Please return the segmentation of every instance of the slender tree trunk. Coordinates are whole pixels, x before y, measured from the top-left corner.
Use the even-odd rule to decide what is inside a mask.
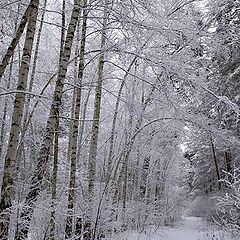
[[[160,200],[163,189],[162,188],[161,170],[161,165],[159,160],[157,164],[156,179],[155,194],[155,201],[157,205],[159,201]]]
[[[44,20],[45,11],[46,11],[47,0],[45,0],[44,3],[43,10],[42,14],[39,28],[38,33],[36,39],[36,43],[33,60],[32,66],[32,70],[29,83],[28,92],[32,92],[33,85],[35,77],[39,48],[41,37]],[[24,149],[23,144],[24,146],[24,139],[28,129],[28,125],[27,123],[29,115],[29,108],[31,99],[31,95],[27,95],[26,97],[25,106],[25,113],[23,119],[23,125],[22,129],[21,136],[18,147],[16,157],[17,155],[17,163],[18,161],[17,172],[18,172],[19,167],[21,164],[22,150]]]
[[[79,141],[78,148],[77,158],[79,161],[81,152],[83,145],[83,138],[85,127],[86,117],[88,105],[89,100],[92,88],[93,82],[91,82],[91,83],[88,90],[87,95],[82,108],[83,108],[82,116],[82,120],[80,124],[79,131],[79,138],[78,143]],[[83,166],[83,165],[84,164],[80,165]]]
[[[36,70],[38,57],[39,49],[41,38],[44,21],[44,18],[46,10],[47,0],[44,0],[43,10],[40,21],[40,24],[37,37],[36,40],[36,45],[34,53],[34,55],[33,62],[32,67],[33,65],[32,70],[29,83],[28,91],[31,92],[32,92],[33,85],[34,83]],[[30,101],[32,96],[28,95],[26,101],[25,107],[26,111],[24,118],[24,124],[25,124],[27,119],[29,107]]]
[[[20,226],[16,238],[18,240],[27,238],[29,228],[29,224],[32,218],[35,203],[40,192],[45,173],[46,166],[48,162],[49,158],[50,149],[53,144],[54,131],[56,126],[57,120],[57,113],[61,105],[61,101],[62,97],[64,83],[67,70],[68,63],[70,58],[72,47],[73,39],[80,13],[80,4],[81,0],[75,0],[74,3],[69,25],[67,32],[66,39],[62,56],[59,68],[58,75],[55,88],[54,95],[45,132],[45,136],[42,144],[37,162],[37,166],[33,174],[31,182],[31,186],[26,198],[26,205],[21,214],[21,218],[25,219],[25,223]]]
[[[125,146],[125,150],[123,156],[123,162],[121,170],[118,178],[118,182],[116,187],[114,196],[113,201],[113,205],[119,201],[121,199],[117,199],[117,197],[121,198],[122,199],[123,213],[122,211],[123,217],[123,228],[125,228],[125,213],[127,200],[128,180],[128,168],[129,158],[136,138],[136,134],[134,134],[134,133],[138,132],[142,124],[143,118],[143,114],[146,110],[147,106],[149,105],[150,101],[155,89],[155,85],[153,85],[151,90],[147,97],[144,101],[143,104],[141,114],[135,126],[134,131],[133,136],[129,138],[127,138]],[[129,125],[131,129],[132,123],[132,116],[130,115]],[[119,192],[119,188],[120,190],[122,184],[122,188],[121,192]]]
[[[7,98],[5,98],[3,113],[2,122],[1,130],[0,141],[0,158],[2,158],[2,152],[4,143],[5,133],[5,128],[7,116],[7,109],[8,107]],[[14,58],[14,54],[13,52],[11,59],[9,71],[8,83],[7,84],[7,89],[9,89],[11,84],[12,74]],[[17,30],[18,25],[18,21],[20,8],[20,1],[18,4],[17,12],[17,16],[15,20],[15,35]],[[0,84],[1,82],[1,76],[0,78]],[[1,69],[1,65],[0,67]]]
[[[52,187],[51,192],[51,210],[50,229],[49,240],[55,240],[56,238],[55,239],[56,217],[56,210],[55,210],[57,191],[57,185],[58,167],[58,158],[59,140],[59,118],[58,116],[56,123],[55,133],[54,140],[54,154],[53,173],[51,183]],[[56,113],[59,114],[59,113],[60,112]]]
[[[2,154],[4,143],[5,135],[5,131],[7,115],[7,110],[8,106],[7,97],[4,102],[3,114],[2,121],[1,129],[0,140],[0,158],[2,158]],[[13,54],[12,59],[10,64],[9,75],[7,86],[7,90],[8,89],[10,88],[12,73],[13,63],[13,59],[14,55]]]
[[[0,213],[1,217],[0,228],[0,239],[7,239],[8,232],[10,220],[10,211],[15,194],[14,187],[14,175],[16,164],[16,155],[19,142],[19,136],[21,129],[21,124],[23,116],[24,105],[25,99],[25,94],[21,92],[18,92],[15,97],[14,106],[12,117],[12,122],[5,161],[2,186],[1,191]],[[32,2],[31,8],[32,10],[29,16],[29,20],[27,29],[22,58],[19,75],[19,79],[17,89],[19,91],[25,91],[26,89],[29,69],[31,58],[36,25],[39,1],[37,0]]]
[[[213,158],[216,170],[217,177],[218,183],[218,187],[219,191],[221,189],[220,174],[218,164],[216,153],[214,143],[212,137],[210,137],[210,141],[213,157]]]
[[[113,154],[114,144],[115,133],[117,118],[119,106],[121,98],[122,91],[125,84],[125,82],[133,66],[137,59],[137,56],[135,56],[131,62],[124,76],[119,89],[117,98],[115,106],[114,115],[113,114],[112,126],[110,136],[110,142],[108,158],[107,167],[107,179],[109,179],[111,175],[112,171]]]
[[[88,170],[88,193],[90,198],[93,193],[96,168],[97,145],[99,129],[100,117],[101,102],[102,96],[103,71],[104,66],[104,62],[106,43],[106,38],[108,18],[109,13],[108,10],[109,0],[105,0],[104,13],[103,26],[101,40],[101,53],[99,58],[98,69],[98,79],[96,88],[95,93],[94,114],[93,115],[93,123],[92,127],[89,153]]]
[[[147,191],[147,184],[148,180],[149,172],[150,165],[151,155],[147,155],[149,156],[144,157],[143,166],[142,166],[140,188],[140,196],[141,198],[145,198]],[[148,150],[151,151],[151,147],[155,132],[156,131],[152,131],[151,135],[150,133],[150,138],[148,140],[146,145],[148,146]]]
[[[7,98],[5,98],[3,111],[2,122],[0,138],[0,158],[2,158],[3,160],[2,153],[4,144],[5,136],[5,131],[7,115],[8,105]],[[14,58],[14,52],[12,55],[9,69],[9,73],[7,85],[7,90],[9,89],[11,84],[12,74]],[[18,25],[18,19],[20,8],[20,3],[18,3],[18,9],[17,16],[15,20],[15,33],[16,33]],[[0,84],[1,82],[1,77],[0,79]]]
[[[224,157],[226,165],[226,171],[229,173],[233,172],[232,171],[232,156],[231,151],[229,148],[228,150],[224,152]]]
[[[10,60],[13,55],[15,49],[18,44],[21,37],[23,33],[29,18],[33,16],[35,12],[36,6],[36,0],[31,0],[26,10],[23,15],[19,25],[16,31],[15,37],[14,37],[9,46],[6,53],[3,58],[1,63],[0,64],[0,81],[1,83],[1,79]]]
[[[101,52],[99,57],[98,68],[98,76],[97,85],[95,91],[95,98],[94,107],[93,122],[91,132],[88,165],[88,185],[87,194],[88,192],[89,215],[85,225],[85,232],[84,239],[88,240],[91,239],[92,231],[91,217],[92,213],[91,203],[93,199],[94,186],[95,182],[96,167],[97,147],[99,130],[101,105],[102,95],[103,73],[106,43],[107,28],[109,13],[109,0],[104,0],[104,13],[102,26],[101,43]]]
[[[59,126],[60,122],[59,117],[60,112],[58,107],[58,109],[56,109],[56,121],[54,137],[54,155],[53,172],[51,182],[51,188],[52,186],[51,193],[51,209],[50,228],[50,232],[48,238],[50,240],[55,240],[56,222],[56,205],[57,187],[58,167],[58,160],[59,140],[60,130]],[[65,18],[66,4],[65,0],[63,0],[62,3],[62,24],[61,35],[60,48],[59,63],[59,67],[60,65],[62,60],[64,48],[65,30]]]
[[[74,118],[72,126],[72,135],[69,137],[73,140],[71,140],[71,147],[70,158],[71,162],[70,177],[69,189],[68,202],[68,213],[65,232],[65,238],[71,238],[72,236],[73,222],[73,214],[76,198],[75,200],[76,195],[75,191],[76,185],[76,179],[77,157],[78,135],[80,111],[81,101],[81,92],[83,75],[84,67],[85,41],[86,42],[87,19],[88,10],[86,10],[87,2],[87,0],[84,0],[84,5],[83,18],[81,38],[80,51],[79,69],[78,76],[78,84],[77,82],[78,87],[76,90],[76,94],[74,108]]]
[[[124,163],[125,166],[123,166],[124,170],[124,179],[123,196],[123,208],[124,210],[126,206],[127,188],[127,179],[128,175],[127,168],[128,170],[127,164],[128,166],[129,159],[132,149],[136,137],[132,137],[127,144],[127,148],[125,156]],[[150,101],[155,89],[155,85],[153,85],[151,90],[149,94],[143,103],[142,110],[140,117],[137,122],[135,128],[134,133],[138,131],[140,128],[142,124],[143,118],[143,114],[146,110],[147,106],[149,105]]]
[[[33,117],[35,111],[40,101],[41,100],[37,100],[34,105],[31,112],[29,114],[21,133],[21,138],[19,142],[22,143],[24,138],[25,138],[25,135],[30,124]],[[41,91],[39,95],[43,95],[45,91],[52,81],[56,75],[56,74],[52,76],[45,85]]]
[[[146,193],[147,189],[147,181],[149,170],[150,161],[150,157],[148,156],[144,158],[144,161],[142,169],[141,183],[140,188],[140,196],[141,198],[145,198]]]
[[[69,130],[68,139],[68,150],[67,157],[69,162],[70,162],[71,154],[72,139],[73,125],[73,121],[74,117],[76,93],[76,89],[74,86],[72,97],[72,99],[71,104],[72,102],[71,109],[71,118]],[[79,54],[80,36],[80,19],[78,22],[76,36],[77,34],[76,39],[75,55],[74,64],[74,85],[77,85],[78,71],[78,67],[79,59],[78,61]]]
[[[121,159],[122,164],[117,180],[114,191],[113,199],[112,203],[113,207],[112,210],[112,214],[113,218],[118,219],[118,214],[119,213],[115,214],[115,209],[118,208],[118,205],[121,199],[123,199],[123,181],[125,185],[126,183],[126,182],[124,178],[124,174],[127,170],[127,167],[126,167],[128,159],[126,156],[128,149],[128,144],[130,140],[130,137],[132,133],[133,121],[133,110],[132,108],[135,96],[133,91],[130,99],[130,106],[131,106],[129,119],[128,122],[128,128],[125,135],[125,144],[124,148],[123,153],[118,162],[119,165]],[[114,179],[116,179],[117,173],[119,166],[116,166],[115,172],[113,178]],[[133,86],[134,89],[135,85],[136,79],[134,79]],[[135,76],[136,74],[136,67],[135,69]]]

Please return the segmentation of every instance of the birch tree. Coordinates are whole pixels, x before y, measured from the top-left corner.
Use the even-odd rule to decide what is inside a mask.
[[[180,215],[183,204],[195,197],[209,197],[226,192],[226,183],[219,184],[223,175],[222,170],[226,170],[231,178],[239,157],[239,126],[238,55],[239,3],[233,0],[209,1],[207,5],[208,11],[196,1],[182,0],[116,1],[104,0],[98,1],[76,0],[59,2],[42,0],[39,22],[39,30],[36,36],[30,74],[19,67],[24,65],[22,54],[27,50],[22,48],[28,39],[23,37],[26,28],[30,27],[32,12],[28,9],[33,0],[16,1],[4,0],[0,4],[0,38],[0,53],[2,61],[0,68],[0,98],[7,99],[7,104],[0,104],[0,121],[2,126],[0,138],[0,153],[4,161],[10,158],[11,168],[6,164],[0,173],[4,175],[2,197],[5,210],[1,212],[1,226],[3,238],[28,239],[89,239],[115,238],[114,233],[126,231],[142,232],[150,226],[159,227],[175,223]],[[24,76],[18,74],[19,69],[30,78],[24,89],[17,88],[17,81]],[[19,7],[18,16],[22,11],[23,16],[16,25],[16,33],[13,33],[13,21],[17,5]],[[10,35],[17,36],[12,42]]]
[[[50,227],[50,232],[48,238],[50,240],[55,240],[56,228],[56,210],[57,190],[57,180],[58,174],[59,154],[59,148],[60,124],[59,113],[60,115],[59,109],[57,109],[56,114],[56,120],[54,136],[54,148],[53,167],[53,171],[51,181],[51,204],[52,210],[51,208]],[[60,49],[59,64],[60,66],[63,56],[64,47],[65,33],[65,26],[66,18],[65,14],[66,10],[66,1],[64,0],[62,2],[62,25],[61,32]]]
[[[34,15],[33,12],[34,14],[36,6],[36,2],[35,0],[31,0],[26,10],[23,15],[19,25],[16,31],[15,37],[12,40],[9,47],[8,48],[6,53],[1,62],[0,67],[0,81],[1,83],[1,79],[10,60],[13,55],[15,49],[18,44],[21,37],[23,33],[28,21],[30,17]]]
[[[25,100],[25,95],[24,91],[26,90],[28,76],[31,59],[33,44],[35,33],[39,2],[38,0],[32,2],[31,9],[32,9],[28,19],[28,24],[22,57],[21,65],[19,73],[19,77],[17,89],[18,91],[15,96],[14,107],[12,117],[12,121],[9,138],[7,151],[5,159],[2,187],[1,190],[1,199],[0,206],[1,212],[0,235],[2,239],[7,239],[10,221],[10,217],[12,204],[15,195],[14,192],[14,179],[16,164],[16,156],[19,140],[19,136],[21,129],[21,123],[23,116],[23,112]]]
[[[66,238],[72,237],[73,221],[73,213],[74,207],[76,200],[76,195],[75,191],[76,185],[76,179],[77,157],[77,150],[78,142],[79,128],[80,106],[81,108],[82,83],[84,67],[84,60],[85,48],[87,28],[87,17],[88,13],[87,6],[87,0],[84,0],[83,5],[83,17],[81,37],[80,50],[80,55],[78,71],[78,79],[75,99],[74,106],[74,118],[72,126],[72,131],[70,131],[71,144],[70,147],[71,148],[70,155],[71,166],[70,173],[69,191],[68,200],[68,214],[66,224],[66,228],[65,232]]]
[[[90,147],[89,151],[88,170],[88,190],[90,199],[92,195],[94,190],[94,185],[96,169],[97,144],[98,138],[100,119],[100,115],[101,103],[102,95],[103,73],[104,63],[106,43],[107,39],[107,26],[109,14],[109,0],[105,0],[104,3],[104,13],[102,26],[101,41],[101,53],[99,57],[98,68],[98,78],[97,85],[95,91],[95,98],[94,107],[93,122],[91,134]]]
[[[46,166],[49,160],[50,149],[53,143],[54,132],[57,120],[57,113],[61,105],[61,101],[63,89],[67,68],[71,53],[74,35],[79,17],[80,11],[80,0],[75,0],[72,11],[71,17],[66,36],[63,53],[59,67],[58,74],[52,103],[45,131],[45,136],[42,144],[37,162],[37,166],[32,178],[30,190],[27,195],[25,203],[25,207],[21,213],[21,218],[26,220],[19,228],[16,237],[17,240],[26,239],[29,229],[29,224],[31,220],[34,209],[34,205],[41,188],[45,173]]]

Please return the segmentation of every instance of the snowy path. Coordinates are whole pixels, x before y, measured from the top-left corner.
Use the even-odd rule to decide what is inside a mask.
[[[193,217],[186,217],[185,219],[184,217],[179,228],[166,228],[162,230],[166,233],[161,236],[161,237],[155,239],[168,240],[199,240],[201,237],[203,230],[203,223],[202,219]],[[165,229],[166,231],[166,232],[164,231]]]
[[[165,227],[155,231],[150,230],[143,234],[143,233],[130,232],[115,236],[110,239],[116,240],[235,240],[226,235],[228,234],[221,231],[214,229],[211,225],[207,224],[201,218],[193,217],[184,217],[180,223],[178,227],[174,228]]]

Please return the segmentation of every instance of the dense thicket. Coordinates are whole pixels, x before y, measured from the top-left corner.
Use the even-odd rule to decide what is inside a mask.
[[[239,176],[238,172],[240,152],[239,135],[239,35],[239,1],[203,1],[167,0],[155,1],[123,0],[103,0],[95,1],[81,0],[67,1],[41,0],[23,1],[3,0],[0,4],[0,144],[1,172],[0,239],[82,239],[87,240],[107,237],[117,232],[133,229],[142,231],[150,225],[160,226],[173,224],[181,216],[189,201],[194,199],[191,214],[206,216],[206,211],[202,211],[198,199],[208,199],[208,206],[215,211],[208,211],[207,216],[227,229],[234,228],[234,233],[238,234],[240,222],[236,215],[227,215],[224,209],[228,208],[229,193],[239,205]]]

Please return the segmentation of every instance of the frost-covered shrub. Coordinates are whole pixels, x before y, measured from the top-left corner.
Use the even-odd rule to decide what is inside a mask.
[[[224,196],[218,197],[217,196],[216,211],[216,216],[215,220],[217,224],[224,228],[224,229],[229,230],[235,235],[239,235],[240,237],[240,168],[236,168],[233,172],[232,174],[228,173],[226,173],[226,177],[223,181],[223,182],[227,188],[227,191]]]

